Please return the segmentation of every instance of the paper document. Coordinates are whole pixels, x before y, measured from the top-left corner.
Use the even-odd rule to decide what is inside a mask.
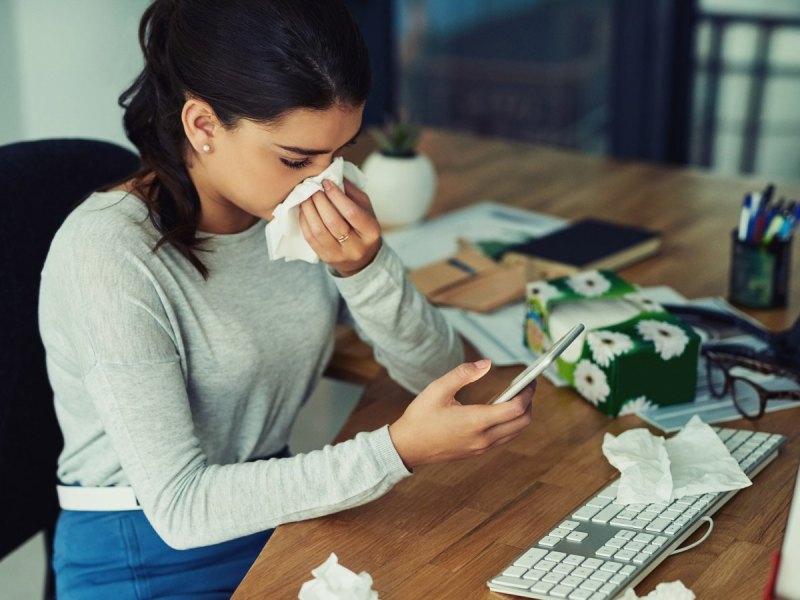
[[[454,254],[458,251],[458,240],[463,239],[472,242],[485,241],[520,242],[533,237],[538,237],[561,228],[566,224],[565,220],[540,213],[486,201],[432,219],[416,226],[384,232],[384,239],[398,255],[406,267],[411,270],[421,267]]]

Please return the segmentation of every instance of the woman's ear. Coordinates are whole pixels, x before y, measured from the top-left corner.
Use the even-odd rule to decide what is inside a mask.
[[[196,153],[205,154],[213,152],[214,144],[214,133],[216,128],[217,120],[214,111],[207,102],[193,98],[188,98],[183,107],[181,117],[184,130],[190,144]]]

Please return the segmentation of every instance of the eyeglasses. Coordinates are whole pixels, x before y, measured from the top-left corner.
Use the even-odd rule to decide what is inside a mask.
[[[792,380],[800,384],[800,375],[776,365],[735,354],[731,354],[710,348],[703,348],[702,353],[706,360],[706,364],[709,390],[714,397],[721,398],[730,392],[735,407],[742,416],[752,420],[757,419],[763,415],[768,401],[772,399],[793,400],[800,401],[800,390],[773,390],[765,388],[757,380],[764,376],[765,381],[775,376]],[[747,376],[742,376],[741,371],[752,372]]]

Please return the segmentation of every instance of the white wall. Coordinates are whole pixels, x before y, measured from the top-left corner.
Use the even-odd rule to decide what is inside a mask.
[[[122,110],[117,106],[117,98],[140,71],[142,63],[137,36],[139,20],[150,0],[0,0],[0,135],[0,143],[48,137],[85,137],[105,139],[128,145],[121,123]]]

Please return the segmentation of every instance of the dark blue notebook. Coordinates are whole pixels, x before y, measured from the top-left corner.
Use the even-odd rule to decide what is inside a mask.
[[[642,228],[589,218],[572,223],[550,234],[507,247],[503,255],[504,259],[521,256],[543,260],[574,268],[575,270],[604,269],[615,270],[657,253],[661,244],[661,238],[657,232]]]

